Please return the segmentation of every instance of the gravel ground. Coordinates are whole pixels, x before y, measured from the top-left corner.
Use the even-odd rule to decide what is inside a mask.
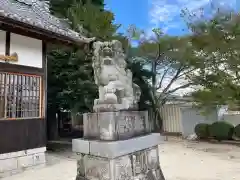
[[[240,147],[229,145],[223,145],[203,143],[190,142],[179,140],[169,140],[160,145],[160,161],[163,172],[165,176],[166,180],[240,180]],[[76,175],[76,163],[73,156],[68,150],[64,152],[60,152],[50,153],[47,156],[47,166],[43,168],[34,169],[26,171],[23,173],[8,177],[2,179],[4,180],[70,180],[74,180]]]
[[[160,160],[161,166],[165,176],[166,180],[240,180],[240,147],[229,145],[225,145],[202,143],[198,143],[179,141],[173,142],[166,142],[164,145],[160,146]]]

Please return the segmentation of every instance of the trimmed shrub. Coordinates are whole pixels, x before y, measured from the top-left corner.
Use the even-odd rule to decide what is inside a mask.
[[[238,138],[240,138],[240,124],[238,125],[234,128],[234,135]]]
[[[203,139],[205,139],[209,137],[209,124],[201,123],[196,125],[194,131],[195,129],[195,132],[198,137],[198,138]]]
[[[215,139],[220,141],[221,140],[228,140],[232,139],[232,138],[234,131],[234,126],[231,124],[227,122],[223,121],[217,121],[219,122],[214,122],[213,124],[209,126],[209,133],[211,137],[215,138]]]

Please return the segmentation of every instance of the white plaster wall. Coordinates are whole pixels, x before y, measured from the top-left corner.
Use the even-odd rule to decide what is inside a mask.
[[[218,119],[217,109],[214,108],[210,113],[205,115],[198,109],[191,107],[184,107],[182,108],[181,109],[181,118],[183,130],[183,136],[184,138],[189,136],[190,135],[195,133],[194,130],[196,125],[200,123],[203,123],[212,124],[212,123],[217,121]]]
[[[226,114],[228,110],[228,106],[221,106],[218,110],[218,119],[219,121],[224,119],[224,114]]]
[[[0,31],[0,55],[5,55],[5,48],[6,36],[6,32],[1,30]],[[0,61],[1,63],[1,59]]]
[[[33,67],[42,68],[42,41],[24,36],[19,35],[12,33],[11,32],[10,53],[10,54],[16,52],[18,55],[18,62],[12,62],[10,63]]]
[[[240,123],[240,114],[224,114],[223,117],[223,119],[221,119],[230,123],[235,126],[239,125]]]

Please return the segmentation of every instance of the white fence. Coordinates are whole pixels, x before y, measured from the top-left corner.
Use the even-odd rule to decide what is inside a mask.
[[[165,106],[160,108],[161,115],[163,120],[163,129],[166,133],[167,132],[181,133],[182,131],[181,114],[179,106],[175,105],[165,105]]]

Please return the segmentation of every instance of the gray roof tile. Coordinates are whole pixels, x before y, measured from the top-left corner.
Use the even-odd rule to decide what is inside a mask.
[[[37,0],[0,0],[0,16],[6,17],[30,25],[53,32],[66,37],[72,40],[72,41],[83,42],[88,43],[94,40],[94,38],[87,38],[80,34],[72,30],[68,27],[67,23],[65,23],[60,19],[52,15],[51,15],[49,10],[48,5],[45,1]]]

